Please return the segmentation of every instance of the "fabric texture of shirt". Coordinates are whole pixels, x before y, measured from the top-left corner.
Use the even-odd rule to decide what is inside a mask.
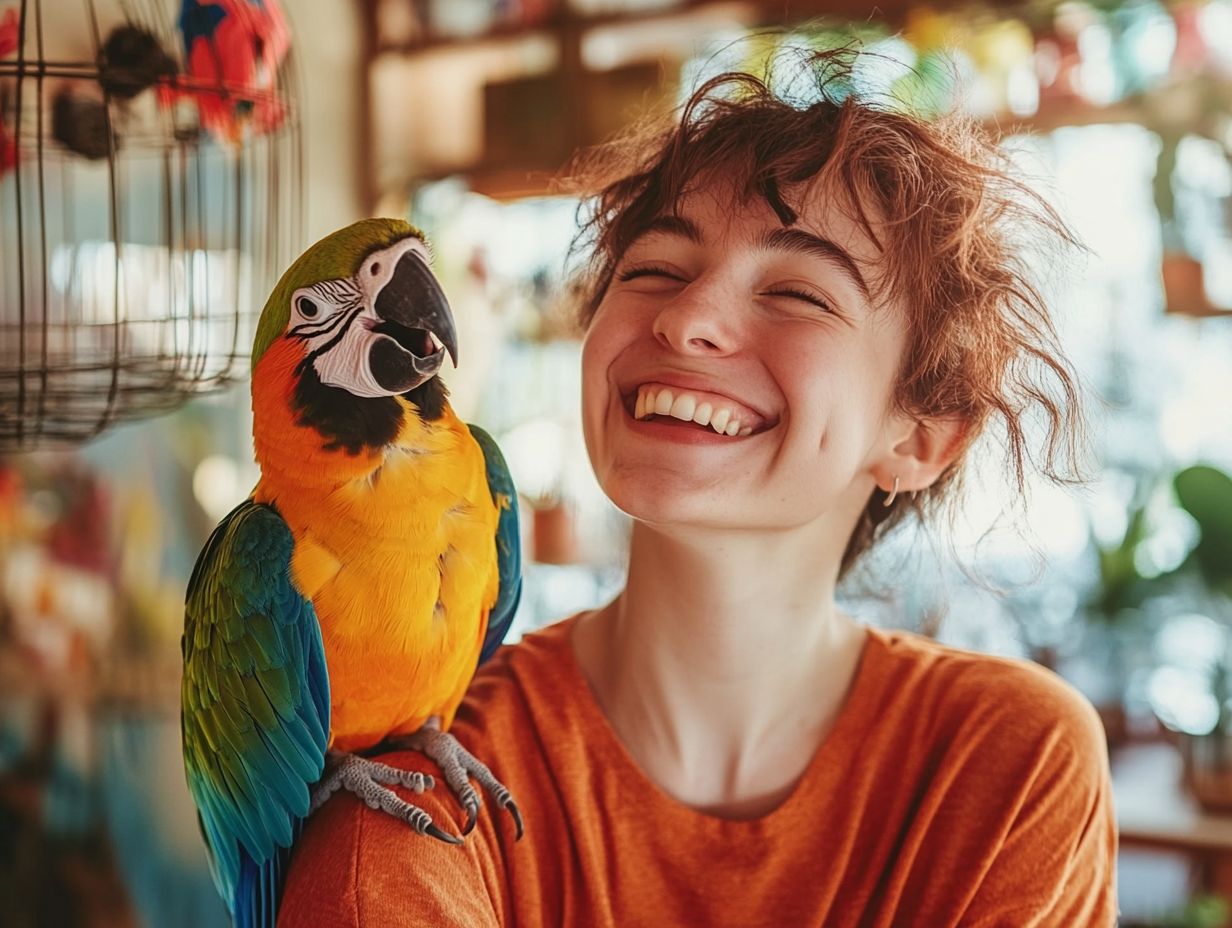
[[[509,815],[487,801],[464,848],[415,834],[406,824],[340,793],[310,819],[293,856],[280,912],[279,926],[490,928],[501,926],[754,926],[1076,928],[1116,924],[1116,831],[1103,729],[1091,705],[1058,676],[1034,664],[954,649],[913,634],[869,629],[857,672],[835,722],[787,799],[772,812],[752,820],[727,820],[697,811],[672,798],[642,773],[604,717],[573,655],[570,619],[505,648],[478,672],[451,731],[511,789],[525,818],[526,836],[517,843]],[[398,790],[456,833],[466,815],[439,777],[435,790],[420,795]],[[437,773],[431,762],[413,753],[394,753],[380,759],[397,766]]]

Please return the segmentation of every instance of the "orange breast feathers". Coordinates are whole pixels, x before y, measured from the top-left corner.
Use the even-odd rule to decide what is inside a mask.
[[[441,418],[425,424],[407,401],[398,437],[387,447],[354,455],[324,448],[323,438],[310,427],[296,423],[290,404],[293,379],[288,375],[281,403],[261,393],[279,383],[260,383],[259,373],[275,379],[279,365],[264,371],[269,351],[254,374],[254,435],[262,476],[253,498],[276,506],[297,540],[291,570],[298,589],[313,601],[322,630],[331,689],[331,742],[338,750],[361,750],[389,735],[413,732],[434,715],[448,727],[475,669],[490,610],[497,597],[499,580],[495,538],[499,513],[488,491],[482,452],[465,426],[446,405]]]

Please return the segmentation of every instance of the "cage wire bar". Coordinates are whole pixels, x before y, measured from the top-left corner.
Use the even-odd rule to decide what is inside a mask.
[[[255,318],[279,274],[301,248],[303,156],[293,49],[288,50],[265,87],[234,86],[220,77],[204,81],[188,75],[174,11],[156,0],[130,4],[121,0],[0,0],[0,17],[18,7],[17,47],[0,58],[0,451],[86,441],[113,423],[174,409],[192,395],[213,391],[245,374]],[[281,117],[263,130],[249,124],[229,139],[202,126],[202,101],[213,96],[245,114],[267,105]],[[152,65],[116,65],[105,51],[117,27],[135,27],[154,37],[166,57]],[[154,69],[157,79],[140,91],[132,92]]]

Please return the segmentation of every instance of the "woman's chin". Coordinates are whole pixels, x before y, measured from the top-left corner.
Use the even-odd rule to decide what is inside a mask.
[[[702,528],[713,529],[749,527],[751,522],[757,521],[757,513],[747,512],[743,518],[731,507],[732,499],[722,499],[715,489],[699,487],[684,480],[673,481],[660,474],[643,476],[643,480],[632,477],[607,479],[601,482],[604,492],[615,506],[635,521],[658,527]]]
[[[601,482],[603,491],[615,506],[634,520],[652,523],[686,521],[693,521],[699,516],[713,513],[713,507],[705,506],[700,494],[683,488],[667,486],[660,475],[651,475],[648,480],[633,477],[608,479]]]

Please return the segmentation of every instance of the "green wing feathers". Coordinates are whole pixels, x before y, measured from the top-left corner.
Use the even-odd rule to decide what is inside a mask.
[[[329,688],[320,629],[312,605],[295,588],[289,571],[294,542],[287,525],[274,508],[247,500],[226,517],[209,539],[196,564],[188,588],[183,642],[182,729],[186,775],[210,853],[213,877],[238,924],[271,924],[276,893],[286,855],[309,810],[310,790],[323,773],[329,727]]]

